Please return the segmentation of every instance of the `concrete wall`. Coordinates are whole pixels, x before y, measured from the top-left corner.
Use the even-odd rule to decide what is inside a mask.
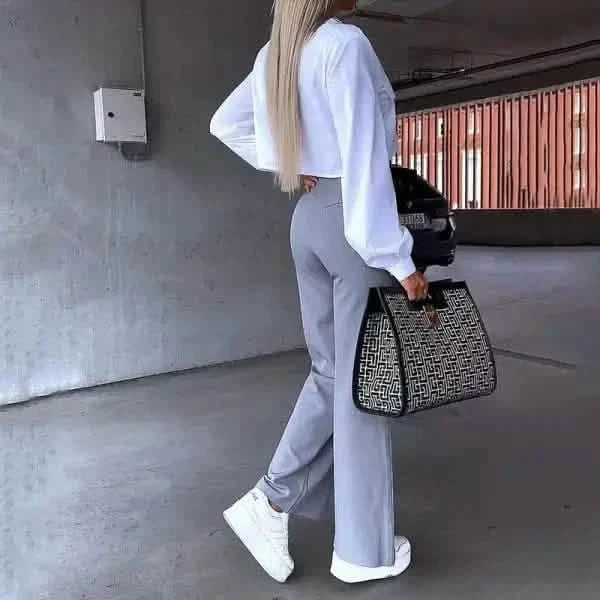
[[[553,210],[462,210],[456,211],[458,237],[459,243],[479,245],[512,246],[559,246],[600,245],[600,210],[572,209]]]
[[[274,191],[270,177],[252,172],[208,135],[208,121],[217,104],[250,67],[255,52],[267,35],[269,1],[257,3],[153,0],[148,2],[147,33],[148,88],[154,155],[152,161],[134,164],[124,161],[115,149],[94,142],[92,91],[101,85],[135,87],[140,85],[136,0],[18,0],[0,5],[0,403],[8,403],[58,391],[187,368],[291,348],[302,344],[294,279],[287,239],[292,203]]]

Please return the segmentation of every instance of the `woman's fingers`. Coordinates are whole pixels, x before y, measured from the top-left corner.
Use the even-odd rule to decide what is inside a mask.
[[[423,274],[417,272],[401,282],[401,284],[407,292],[408,298],[412,301],[423,301],[427,299],[428,295],[428,289],[429,285],[427,280]]]
[[[316,186],[318,182],[317,178],[310,176],[303,176],[303,187],[305,192],[308,193],[312,191]]]

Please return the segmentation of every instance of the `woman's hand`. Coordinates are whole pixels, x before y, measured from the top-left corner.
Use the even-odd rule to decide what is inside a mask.
[[[302,186],[305,192],[305,193],[309,193],[313,191],[313,189],[317,186],[318,182],[318,178],[313,176],[308,176],[302,175]]]
[[[421,272],[417,272],[400,282],[407,293],[409,300],[415,302],[421,302],[427,299],[429,291],[429,284],[425,276]]]

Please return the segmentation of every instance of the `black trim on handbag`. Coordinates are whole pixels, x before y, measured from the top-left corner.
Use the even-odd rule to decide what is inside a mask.
[[[358,340],[353,377],[353,401],[359,409],[377,415],[396,417],[456,402],[492,394],[497,387],[497,375],[493,351],[483,321],[465,282],[443,281],[431,282],[429,299],[424,303],[411,303],[401,287],[371,289]]]

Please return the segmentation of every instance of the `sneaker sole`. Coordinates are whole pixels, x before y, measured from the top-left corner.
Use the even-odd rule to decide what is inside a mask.
[[[278,573],[269,566],[267,557],[272,558],[275,553],[268,539],[262,532],[260,528],[251,514],[243,505],[235,505],[224,512],[223,516],[227,524],[259,564],[270,577],[280,583],[285,583],[292,571],[284,562],[278,561],[282,572]],[[243,517],[239,516],[239,511],[243,511]]]
[[[397,556],[395,565],[392,567],[382,567],[369,569],[369,576],[360,576],[356,574],[352,574],[352,567],[347,567],[345,563],[336,558],[332,561],[331,574],[342,582],[350,584],[361,583],[385,579],[399,576],[409,568],[411,561],[411,550],[410,549],[404,555]]]

